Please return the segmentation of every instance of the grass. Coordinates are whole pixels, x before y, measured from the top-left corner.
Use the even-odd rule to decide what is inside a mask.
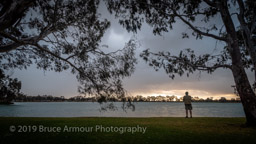
[[[54,143],[61,144],[84,143],[101,143],[105,144],[110,143],[154,143],[168,143],[173,144],[177,143],[202,144],[222,144],[227,143],[238,144],[242,143],[251,144],[256,144],[256,128],[249,128],[244,126],[245,118],[194,118],[190,119],[180,118],[99,118],[26,118],[20,118],[0,117],[0,144],[17,143],[35,143],[39,144],[42,143],[47,144]],[[138,125],[141,127],[147,127],[146,132],[145,133],[139,132],[134,133],[128,132],[121,134],[118,132],[105,132],[95,131],[96,125],[101,125],[105,128],[111,126],[120,128],[121,127],[135,127]],[[65,126],[70,127],[93,127],[92,132],[37,132],[40,125],[47,127],[59,127],[63,130]],[[27,132],[17,132],[20,126],[24,126],[27,128]],[[37,128],[36,132],[32,132],[32,127],[29,132],[29,126],[34,126]],[[10,132],[10,126],[14,125],[16,129],[15,132]]]

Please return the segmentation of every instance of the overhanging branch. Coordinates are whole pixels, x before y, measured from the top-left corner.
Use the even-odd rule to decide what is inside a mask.
[[[170,56],[173,58],[177,60],[179,61],[177,62],[188,65],[192,67],[194,67],[198,70],[207,71],[213,71],[219,68],[226,68],[231,70],[232,69],[231,65],[225,64],[216,64],[212,66],[207,66],[207,61],[206,61],[202,64],[194,64],[188,61],[183,61],[185,60],[176,56]]]
[[[44,48],[37,43],[36,43],[32,45],[38,48],[38,49],[47,53],[67,63],[73,68],[79,72],[79,74],[89,79],[93,84],[96,88],[98,93],[100,93],[100,91],[98,87],[98,86],[94,80],[83,71],[74,65],[72,62],[68,61],[68,59],[63,58],[48,50]]]
[[[161,11],[163,10],[159,9],[158,8],[158,7],[151,4],[146,3],[142,2],[139,2],[145,4],[158,10],[159,13],[162,13],[171,17],[175,17],[175,16],[179,18],[194,31],[202,35],[213,38],[217,40],[224,41],[226,42],[227,40],[226,38],[222,37],[206,32],[204,32],[200,30],[194,26],[188,21],[183,18],[183,16],[185,17],[189,15],[178,14],[175,9],[170,7],[170,5],[166,3],[162,2],[162,4],[168,5],[166,6],[171,8],[170,9],[173,11],[173,14],[169,14]],[[206,3],[213,7],[217,7],[217,4],[208,0],[205,0]],[[195,13],[195,15],[200,14],[204,14],[201,12],[197,13]]]
[[[0,35],[14,42],[12,42],[12,43],[4,45],[5,46],[0,46],[0,53],[8,52],[12,50],[14,50],[19,47],[23,45],[30,45],[36,43],[48,35],[53,32],[50,27],[47,26],[45,29],[46,30],[42,32],[37,36],[32,37],[28,38],[17,39],[17,38],[2,31],[0,31]]]
[[[204,32],[198,29],[194,26],[188,21],[186,20],[181,16],[175,12],[177,17],[178,17],[187,25],[194,31],[202,35],[213,38],[218,40],[225,41],[226,43],[227,39],[226,38],[215,35],[210,33]]]

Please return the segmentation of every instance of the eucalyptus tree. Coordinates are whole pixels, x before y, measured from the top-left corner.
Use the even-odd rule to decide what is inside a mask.
[[[25,69],[33,64],[37,66],[38,69],[55,71],[56,72],[61,72],[65,70],[69,70],[76,75],[77,79],[80,83],[78,90],[81,93],[97,96],[100,102],[107,101],[109,97],[123,98],[126,93],[122,85],[122,79],[131,75],[135,68],[136,60],[134,56],[134,52],[136,45],[134,38],[126,43],[125,47],[116,51],[104,50],[108,47],[100,45],[101,39],[106,31],[110,26],[110,22],[106,19],[101,18],[98,12],[99,0],[11,0],[1,0],[0,5],[0,69],[5,71],[16,68],[21,69]]]
[[[208,54],[200,55],[196,55],[192,49],[181,51],[179,55],[173,55],[169,52],[165,52],[153,53],[146,49],[141,55],[142,58],[149,63],[149,65],[156,69],[163,68],[170,77],[173,78],[177,75],[190,74],[196,71],[204,71],[211,73],[220,68],[231,70],[234,78],[236,88],[242,102],[248,125],[256,125],[256,97],[253,88],[255,88],[255,84],[250,84],[246,71],[246,69],[250,69],[254,74],[255,79],[256,77],[256,0],[138,0],[105,0],[106,3],[110,12],[115,14],[115,16],[119,18],[119,23],[129,31],[135,32],[139,30],[144,22],[153,27],[153,34],[160,35],[164,32],[169,32],[177,21],[181,22],[191,29],[190,35],[186,32],[182,33],[182,38],[189,38],[190,36],[194,36],[198,39],[202,39],[205,37],[209,37],[226,45],[219,54],[215,55]]]

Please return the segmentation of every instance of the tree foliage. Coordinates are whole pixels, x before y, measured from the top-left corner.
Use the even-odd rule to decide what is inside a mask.
[[[128,1],[124,0],[108,0],[106,3],[110,12],[115,14],[115,16],[119,18],[119,23],[129,31],[136,32],[140,29],[143,23],[146,23],[153,28],[153,34],[160,35],[164,32],[168,32],[173,29],[173,26],[177,21],[182,22],[187,25],[187,27],[191,29],[190,35],[187,31],[182,33],[182,38],[188,38],[193,35],[197,39],[201,39],[204,37],[210,37],[227,44],[230,39],[230,34],[226,29],[225,21],[223,25],[215,21],[220,19],[221,8],[222,2],[217,0],[209,1],[211,0],[195,0],[191,1],[187,0],[172,0],[168,1],[164,0],[157,1],[153,0],[143,0],[139,1],[131,0]],[[228,46],[225,46],[219,54],[215,55],[206,54],[197,56],[192,49],[187,49],[183,51],[182,50],[178,56],[171,55],[171,52],[165,52],[153,53],[149,51],[149,48],[139,55],[156,70],[163,67],[172,79],[177,74],[181,76],[186,72],[187,76],[197,70],[211,73],[219,68],[232,68],[232,60]],[[256,47],[256,18],[255,14],[256,2],[252,0],[242,1],[231,0],[227,2],[227,7],[229,11],[233,11],[231,15],[232,21],[235,21],[232,19],[240,19],[239,23],[234,23],[238,26],[235,28],[240,50],[243,67],[255,72],[256,56],[255,45]]]
[[[153,27],[153,34],[160,35],[164,32],[168,32],[173,29],[173,26],[178,20],[184,23],[192,30],[190,35],[187,31],[182,33],[182,38],[188,38],[193,35],[197,39],[201,39],[204,37],[210,37],[223,42],[228,41],[228,34],[224,27],[218,23],[214,22],[214,20],[219,20],[220,9],[216,6],[221,2],[216,1],[202,0],[195,0],[191,1],[187,0],[158,1],[152,0],[144,0],[138,1],[132,0],[128,1],[124,0],[110,0],[106,1],[109,11],[119,18],[120,24],[129,31],[137,32],[141,27],[143,23],[146,23]],[[144,60],[148,61],[150,66],[154,66],[157,70],[160,66],[166,69],[166,72],[171,74],[172,78],[174,73],[183,74],[182,69],[178,70],[173,67],[167,66],[166,60],[167,61],[176,65],[180,65],[179,67],[186,71],[191,72],[198,70],[205,70],[209,72],[212,72],[218,68],[229,68],[231,65],[231,57],[229,56],[227,47],[224,47],[222,52],[217,55],[208,55],[210,54],[202,55],[197,57],[192,50],[188,49],[181,51],[179,56],[171,56],[169,52],[165,53],[163,52],[157,53],[152,53],[148,50],[146,50],[140,55]],[[256,34],[255,25],[255,2],[251,0],[247,0],[244,6],[244,19],[248,27],[251,31],[251,38],[253,41],[255,47],[255,32]],[[254,72],[254,68],[250,54],[246,45],[248,45],[244,39],[244,34],[241,28],[241,24],[236,28],[239,39],[239,43],[244,65],[246,68],[250,68]],[[238,9],[236,0],[228,2],[228,8]],[[194,68],[187,68],[183,65],[190,67],[192,63]],[[233,13],[233,15],[238,15],[238,13]],[[198,21],[200,23],[197,27]],[[174,68],[173,70],[169,68]]]
[[[11,0],[3,0],[0,4],[0,65],[1,69],[6,70],[17,68],[21,69],[25,69],[35,63],[38,69],[60,72],[69,69],[77,78],[80,83],[79,92],[87,94],[97,95],[101,101],[106,101],[109,96],[123,97],[125,93],[121,83],[122,78],[129,76],[134,72],[136,60],[134,56],[134,51],[137,44],[133,38],[127,43],[123,49],[107,53],[104,47],[100,45],[101,39],[111,23],[106,19],[102,19],[97,11],[99,4],[99,0],[47,0],[21,0],[17,1]]]
[[[20,93],[21,86],[21,82],[16,78],[10,78],[10,77],[5,75],[1,69],[0,71],[0,103],[10,104],[13,99],[20,94],[19,91]]]
[[[217,69],[221,67],[222,68],[231,68],[231,66],[227,61],[229,57],[226,53],[221,54],[217,55],[213,55],[207,54],[199,56],[196,56],[193,50],[189,49],[184,50],[180,52],[178,56],[171,55],[170,52],[165,52],[153,53],[148,51],[150,50],[146,50],[141,53],[141,57],[147,62],[148,62],[150,66],[155,67],[153,68],[157,71],[161,68],[165,69],[165,72],[170,75],[168,76],[173,79],[174,79],[176,73],[177,74],[181,77],[184,73],[188,76],[190,75],[189,74],[194,72],[197,71],[205,71],[209,73],[213,72]]]

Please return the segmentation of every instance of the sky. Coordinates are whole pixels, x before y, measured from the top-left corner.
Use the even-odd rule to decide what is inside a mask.
[[[155,36],[152,32],[152,28],[145,24],[141,27],[143,28],[135,34],[127,32],[123,27],[119,25],[118,20],[112,15],[110,15],[105,6],[101,4],[98,12],[102,14],[102,19],[107,18],[111,23],[111,27],[107,30],[102,39],[101,45],[108,45],[111,50],[119,49],[124,47],[125,43],[129,41],[131,37],[135,35],[140,43],[140,47],[136,49],[136,56],[138,60],[135,71],[131,77],[126,78],[123,80],[124,86],[130,96],[142,95],[143,96],[156,96],[160,95],[164,96],[169,95],[183,96],[187,90],[192,97],[200,97],[204,98],[211,97],[215,98],[225,97],[229,98],[236,97],[233,93],[234,91],[231,85],[235,85],[231,71],[226,69],[219,69],[211,74],[197,72],[189,77],[184,76],[182,77],[176,76],[174,80],[169,78],[167,74],[162,70],[156,72],[153,68],[149,66],[146,62],[139,57],[139,55],[143,50],[148,49],[153,52],[164,51],[168,51],[173,54],[177,54],[182,50],[189,48],[193,49],[198,54],[211,53],[216,54],[223,48],[224,44],[219,42],[216,43],[216,40],[206,37],[202,40],[197,40],[192,37],[189,39],[182,39],[181,33],[185,31],[188,32],[190,31],[186,25],[178,21],[174,26],[173,30],[172,30],[167,33],[163,33],[162,36]],[[22,92],[28,95],[47,95],[71,97],[78,95],[77,88],[79,85],[74,75],[69,72],[71,71],[64,71],[60,73],[49,71],[45,71],[35,68],[37,67],[33,65],[26,70],[14,70],[7,72],[12,74],[12,77],[16,77],[22,81]],[[249,78],[252,79],[253,77],[251,73],[249,73]]]

